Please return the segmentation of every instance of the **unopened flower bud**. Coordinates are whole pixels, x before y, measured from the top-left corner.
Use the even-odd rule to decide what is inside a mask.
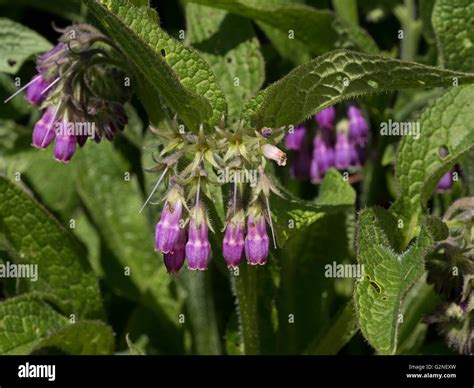
[[[437,192],[442,193],[447,191],[452,187],[453,183],[453,171],[449,171],[443,175],[438,183],[437,188]]]

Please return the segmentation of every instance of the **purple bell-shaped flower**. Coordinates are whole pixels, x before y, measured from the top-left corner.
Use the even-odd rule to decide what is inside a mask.
[[[26,99],[31,103],[36,105],[41,103],[47,95],[47,91],[44,92],[49,85],[49,84],[44,78],[42,74],[37,74],[32,80],[26,90]]]
[[[164,263],[167,269],[168,273],[178,273],[184,264],[185,256],[186,232],[184,228],[181,228],[179,234],[177,242],[173,248],[171,252],[163,254]]]
[[[259,212],[251,212],[255,214],[250,214],[247,221],[247,235],[245,239],[245,253],[247,258],[247,262],[251,265],[262,265],[266,263],[269,251],[269,238],[266,229],[265,217],[261,214],[256,214]]]
[[[184,200],[181,187],[175,184],[168,193],[166,202],[162,212],[160,221],[157,223],[155,233],[155,250],[160,251],[165,254],[172,252],[178,241],[181,232],[180,223],[183,207]]]
[[[327,169],[334,166],[334,151],[329,141],[324,138],[319,132],[315,137],[314,141],[313,154],[310,171],[311,181],[314,183],[319,183],[324,176]]]
[[[453,185],[453,171],[449,171],[443,175],[438,183],[437,188],[437,192],[442,193],[448,191]]]
[[[185,249],[186,257],[188,261],[188,268],[191,270],[207,270],[211,250],[208,238],[208,223],[203,204],[199,202],[190,212],[191,217],[189,229],[189,237]]]
[[[362,144],[366,143],[368,139],[369,128],[366,120],[359,109],[354,106],[349,106],[347,113],[349,121],[349,134],[351,141],[355,143]]]
[[[32,145],[39,149],[43,149],[47,148],[50,143],[54,140],[56,133],[54,126],[54,122],[55,108],[51,106],[45,110],[42,116],[35,125],[32,136]]]
[[[286,150],[300,151],[303,146],[305,134],[306,130],[304,126],[305,125],[299,125],[291,131],[290,131],[286,134],[285,141],[285,146]]]
[[[244,235],[244,231],[243,218],[238,215],[234,217],[227,223],[224,235],[223,242],[223,255],[226,262],[229,268],[234,268],[238,266],[242,258],[245,242]]]
[[[315,120],[319,127],[319,128],[324,129],[329,129],[333,128],[336,116],[336,112],[335,107],[331,106],[322,110],[315,115]]]

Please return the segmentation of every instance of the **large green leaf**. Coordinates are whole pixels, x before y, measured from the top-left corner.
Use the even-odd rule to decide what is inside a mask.
[[[314,203],[296,198],[289,193],[282,190],[284,197],[272,196],[270,201],[277,238],[279,245],[283,245],[288,239],[309,226],[327,214],[333,214],[351,208],[355,201],[355,192],[338,171],[334,169],[330,169],[326,174],[325,178],[320,186],[320,192],[318,198]]]
[[[54,219],[22,190],[4,178],[0,177],[0,236],[3,235],[7,250],[12,250],[20,263],[37,265],[38,271],[38,280],[21,279],[22,289],[40,292],[52,298],[65,314],[73,314],[78,318],[93,318],[102,316],[102,305],[97,281],[86,259],[86,253],[83,247],[74,236]]]
[[[111,143],[100,144],[100,152],[93,144],[83,148],[78,155],[77,167],[77,185],[78,191],[88,211],[101,234],[108,248],[114,255],[117,261],[102,262],[103,269],[112,287],[125,296],[145,302],[157,312],[166,324],[177,325],[179,309],[179,304],[172,296],[170,290],[171,277],[167,275],[160,254],[155,253],[152,237],[153,230],[149,226],[145,217],[139,211],[143,200],[136,177],[131,174],[129,181],[126,175],[131,173],[128,167],[121,157],[114,150]]]
[[[474,3],[470,0],[436,0],[432,16],[432,20],[442,60],[446,67],[455,70],[470,71],[474,71],[474,30],[471,23],[474,19]]]
[[[20,94],[11,100],[6,104],[0,104],[0,117],[3,122],[3,119],[17,119],[22,116],[27,115],[31,111],[32,107],[24,97],[24,96]],[[0,94],[4,100],[6,96],[10,96],[14,94],[17,89],[13,81],[12,76],[0,72]]]
[[[40,342],[44,338],[60,328],[70,324],[70,320],[55,310],[47,303],[38,297],[27,295],[18,297],[9,299],[0,304],[0,354],[9,354],[14,355],[30,353]]]
[[[89,355],[98,354],[112,354],[114,345],[114,339],[112,330],[102,322],[96,321],[82,321],[74,323],[57,311],[49,304],[36,295],[29,294],[9,299],[0,304],[0,354],[17,355],[23,355],[32,353],[47,354],[55,353],[80,355],[85,354]]]
[[[410,62],[401,61],[384,57],[342,50],[338,50],[323,55],[291,71],[288,75],[261,92],[244,107],[244,117],[248,117],[258,126],[276,127],[298,123],[320,110],[344,100],[362,95],[402,89],[425,88],[431,88],[439,86],[449,86],[474,82],[474,74],[451,71]]]
[[[158,17],[154,10],[143,6],[137,6],[126,0],[103,0],[99,2],[92,0],[84,0],[93,14],[101,23],[105,33],[113,39],[133,65],[141,72],[146,79],[164,98],[168,106],[179,115],[180,119],[191,129],[196,129],[202,123],[218,124],[222,114],[226,114],[226,102],[215,76],[205,61],[192,49],[185,46],[171,37],[159,27]]]
[[[468,0],[432,0],[434,4],[432,17],[434,29],[442,61],[446,67],[455,70],[470,71],[474,71],[474,31],[472,27],[472,20],[474,20],[474,3]],[[468,195],[474,195],[474,149],[464,156],[460,163],[463,171]]]
[[[76,355],[109,355],[113,353],[114,347],[114,334],[111,328],[105,324],[99,321],[81,321],[60,328],[52,334],[42,339],[34,346],[33,354],[57,354],[61,355],[65,354]]]
[[[396,160],[396,173],[399,189],[399,197],[393,206],[392,210],[404,223],[403,231],[405,244],[415,236],[423,209],[434,190],[442,175],[448,171],[458,159],[462,155],[474,146],[474,131],[472,127],[474,120],[474,85],[454,88],[446,93],[425,110],[417,120],[420,127],[420,136],[418,140],[411,136],[404,136],[400,144]],[[444,157],[439,153],[446,149],[448,155]]]
[[[264,1],[252,0],[190,0],[197,3],[223,9],[236,14],[262,22],[281,31],[286,34],[287,38],[305,44],[313,54],[320,54],[338,47],[357,48],[373,52],[378,51],[377,47],[368,34],[357,26],[352,25],[339,18],[332,12],[328,10],[321,10],[302,4],[297,4],[281,0],[268,0]]]
[[[196,4],[186,3],[187,37],[189,42],[204,58],[209,64],[219,80],[227,99],[229,117],[237,119],[244,102],[258,92],[264,80],[264,65],[259,43],[250,21],[222,10]]]
[[[358,263],[364,266],[364,276],[356,283],[355,296],[355,306],[360,327],[362,332],[368,341],[380,354],[392,354],[396,351],[399,325],[403,318],[400,314],[403,300],[407,292],[422,275],[424,271],[424,258],[435,241],[447,238],[447,227],[434,217],[426,218],[421,232],[416,241],[404,252],[400,254],[395,251],[396,237],[399,233],[396,220],[389,212],[380,208],[370,208],[362,211],[359,217],[357,243],[357,255]]]
[[[52,46],[48,41],[37,33],[22,25],[6,18],[0,18],[0,72],[15,74],[24,62],[35,54],[50,50]]]
[[[73,164],[66,165],[58,163],[53,159],[52,152],[38,152],[33,149],[31,157],[28,162],[28,166],[24,171],[28,181],[33,188],[35,192],[40,198],[42,203],[51,210],[60,213],[62,219],[69,222],[70,217],[78,204],[78,196],[74,186],[74,181]],[[61,186],[61,190],[57,189]]]

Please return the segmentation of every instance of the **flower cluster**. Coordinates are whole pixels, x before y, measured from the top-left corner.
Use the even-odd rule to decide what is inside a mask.
[[[123,105],[129,97],[129,92],[124,85],[125,74],[121,68],[123,61],[117,61],[117,53],[112,42],[92,26],[79,24],[64,29],[57,45],[37,58],[36,65],[37,73],[28,84],[14,94],[26,89],[26,98],[30,103],[41,106],[42,116],[35,125],[32,137],[32,145],[39,149],[46,149],[54,140],[54,158],[60,162],[69,162],[76,150],[77,145],[82,147],[89,138],[99,142],[104,137],[111,141],[116,132],[122,130],[128,121]]]
[[[202,125],[197,133],[179,131],[176,121],[171,132],[161,131],[156,133],[165,140],[159,146],[159,156],[154,158],[157,165],[149,171],[162,173],[144,206],[148,202],[160,183],[165,180],[168,187],[161,216],[155,231],[155,250],[163,253],[164,262],[169,273],[177,273],[182,267],[186,259],[190,270],[207,270],[212,253],[211,245],[209,241],[209,231],[215,233],[205,203],[215,201],[214,190],[229,186],[229,205],[225,224],[223,228],[222,253],[229,268],[236,268],[245,256],[249,265],[262,265],[266,263],[269,252],[270,240],[267,230],[267,224],[271,228],[274,244],[276,245],[271,215],[269,197],[271,193],[281,195],[265,171],[266,160],[272,160],[279,166],[286,165],[286,154],[274,145],[283,139],[284,133],[282,129],[276,131],[266,128],[256,131],[240,123],[236,128],[226,129],[223,117],[221,126],[206,131]],[[256,182],[245,181],[245,177],[252,176],[255,171]],[[227,180],[222,180],[218,178],[225,169]]]
[[[369,130],[368,123],[358,107],[349,106],[347,110],[347,117],[343,118],[336,122],[336,109],[331,106],[317,113],[314,117],[317,129],[311,145],[306,140],[310,132],[309,125],[301,124],[287,133],[285,140],[286,149],[294,152],[291,168],[292,175],[296,178],[303,179],[310,178],[312,182],[316,184],[320,182],[329,168],[334,167],[342,171],[352,171],[362,165],[365,160],[365,148],[368,141]]]
[[[472,324],[474,317],[474,291],[472,287],[472,282],[474,278],[474,251],[472,243],[472,227],[474,219],[474,201],[472,197],[457,199],[447,210],[443,217],[443,221],[449,227],[449,235],[447,239],[436,244],[433,252],[427,257],[426,266],[428,273],[427,281],[433,285],[436,292],[442,301],[437,307],[434,313],[424,318],[424,322],[428,324],[435,324],[450,346],[454,348],[461,354],[474,354],[474,328]]]

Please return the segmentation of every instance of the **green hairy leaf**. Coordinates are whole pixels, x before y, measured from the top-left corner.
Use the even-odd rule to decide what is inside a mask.
[[[114,337],[110,327],[99,321],[80,321],[74,324],[66,317],[57,312],[53,307],[38,296],[33,294],[21,296],[9,299],[0,304],[0,325],[2,329],[0,333],[0,355],[52,354],[100,355],[113,353]]]
[[[355,204],[355,192],[348,182],[344,180],[341,174],[335,169],[328,170],[320,187],[320,194],[315,203],[304,201],[294,197],[288,193],[283,191],[284,198],[273,196],[271,202],[271,208],[273,216],[273,221],[276,231],[278,244],[283,245],[287,239],[315,222],[327,214],[337,213],[342,210],[346,210]]]
[[[35,296],[25,295],[19,297],[8,299],[0,304],[0,337],[0,354],[9,354],[13,355],[28,354],[45,338],[57,330],[69,324],[69,319],[62,315],[46,302]]]
[[[62,226],[24,192],[19,188],[4,178],[0,177],[0,233],[5,239],[7,251],[13,251],[20,264],[34,264],[38,267],[37,280],[21,279],[21,285],[28,291],[36,291],[46,295],[53,300],[65,314],[73,314],[78,318],[97,318],[103,316],[98,284],[86,258],[86,253],[84,248],[72,234]]]
[[[470,85],[451,89],[426,109],[416,121],[420,128],[420,136],[418,140],[413,136],[404,136],[400,143],[396,159],[396,174],[399,190],[399,197],[391,209],[404,223],[403,231],[405,244],[415,235],[423,209],[436,187],[442,175],[448,171],[460,157],[471,149],[474,144],[474,132],[470,126],[474,119],[474,86]],[[442,156],[444,151],[447,151],[447,156]]]
[[[99,321],[81,321],[74,324],[70,324],[60,328],[52,334],[43,339],[36,344],[33,350],[33,354],[57,354],[61,355],[65,354],[78,355],[108,355],[113,354],[114,345],[114,334],[110,327]]]
[[[49,50],[52,46],[48,41],[37,33],[22,25],[6,18],[0,18],[0,72],[15,74],[20,68],[22,64],[36,54]]]
[[[424,88],[431,88],[441,86],[451,86],[458,83],[465,84],[474,82],[474,74],[451,71],[410,62],[406,62],[379,56],[359,53],[343,50],[338,50],[323,55],[293,70],[286,76],[261,92],[244,107],[243,114],[258,126],[278,127],[288,125],[295,125],[318,111],[342,101],[363,95],[403,89]]]
[[[320,10],[301,4],[294,4],[280,0],[267,0],[263,1],[253,0],[192,0],[192,2],[223,9],[241,16],[253,19],[280,30],[286,34],[288,39],[293,39],[306,45],[312,54],[319,54],[344,45],[348,45],[352,48],[358,48],[372,52],[378,52],[377,46],[367,33],[358,27],[347,23],[344,19],[339,19],[333,12],[326,10]]]
[[[238,16],[230,14],[222,10],[196,4],[186,3],[187,37],[189,42],[203,57],[209,64],[219,80],[228,102],[228,114],[232,118],[237,120],[243,103],[258,92],[264,80],[264,65],[262,56],[260,52],[260,46],[250,21]]]
[[[356,282],[355,295],[355,305],[360,328],[365,337],[377,352],[384,354],[392,354],[396,352],[399,325],[402,319],[400,315],[401,304],[407,292],[416,281],[424,274],[424,259],[434,242],[447,238],[447,228],[435,217],[426,218],[421,232],[416,241],[403,253],[397,253],[393,248],[396,244],[396,237],[398,233],[396,219],[384,209],[378,208],[364,209],[359,215],[357,243],[357,257],[358,263],[364,266],[363,277]]]
[[[149,8],[136,6],[126,0],[105,0],[98,2],[91,0],[84,0],[93,14],[101,23],[105,31],[116,43],[133,64],[143,75],[147,80],[163,97],[169,107],[176,112],[186,125],[195,130],[202,123],[217,124],[222,114],[226,114],[226,100],[213,73],[206,62],[192,49],[185,46],[171,37],[159,27],[158,18],[155,12]]]
[[[433,26],[439,46],[442,61],[446,67],[454,70],[469,71],[474,71],[474,30],[471,23],[474,19],[474,3],[469,0],[436,0],[432,16]]]

